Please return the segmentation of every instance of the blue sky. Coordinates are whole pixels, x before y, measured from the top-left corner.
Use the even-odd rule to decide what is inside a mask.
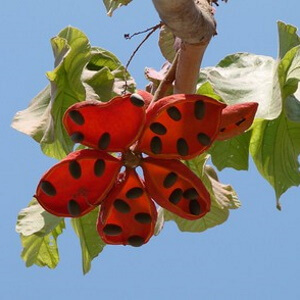
[[[79,28],[85,32],[93,45],[97,45],[112,51],[125,63],[141,38],[127,41],[123,39],[123,33],[133,33],[155,25],[159,20],[150,1],[135,1],[130,5],[117,11],[112,19],[107,17],[101,0],[82,1],[74,0],[33,1],[3,0],[0,11],[1,61],[2,79],[0,83],[1,96],[0,131],[2,137],[0,178],[2,187],[0,191],[2,212],[0,222],[2,236],[0,262],[1,299],[81,299],[85,297],[91,299],[203,299],[219,300],[248,299],[300,299],[299,281],[300,267],[300,227],[299,223],[300,197],[299,188],[292,188],[281,199],[283,209],[280,213],[275,207],[275,195],[270,185],[262,179],[252,164],[249,172],[226,170],[220,173],[221,180],[234,186],[243,204],[241,208],[232,212],[227,223],[200,234],[181,233],[174,223],[167,223],[162,233],[140,248],[113,246],[106,247],[102,254],[94,260],[91,272],[84,277],[81,271],[81,256],[79,243],[69,223],[65,232],[59,239],[61,261],[56,270],[36,267],[26,268],[20,257],[21,248],[19,237],[15,232],[16,215],[30,200],[40,177],[55,161],[42,154],[37,143],[30,138],[10,128],[10,123],[15,112],[25,108],[29,102],[47,83],[45,72],[53,68],[53,58],[49,39],[69,24]],[[211,43],[204,59],[203,66],[214,65],[226,55],[237,52],[249,52],[277,57],[277,32],[276,21],[281,20],[299,27],[300,0],[279,1],[269,0],[236,1],[231,0],[226,5],[222,3],[217,10],[218,34]],[[145,84],[143,72],[145,66],[158,68],[164,62],[156,45],[158,35],[154,35],[139,52],[129,69],[141,89]]]

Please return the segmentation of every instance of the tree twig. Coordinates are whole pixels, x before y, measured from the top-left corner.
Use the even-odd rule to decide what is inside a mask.
[[[155,102],[161,98],[165,96],[166,92],[172,85],[175,78],[176,71],[179,54],[180,49],[176,54],[170,67],[164,78],[160,83],[153,97],[152,102]]]

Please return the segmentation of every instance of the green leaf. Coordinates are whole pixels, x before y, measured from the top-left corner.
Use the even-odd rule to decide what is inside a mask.
[[[212,98],[221,102],[223,102],[222,98],[217,94],[215,92],[211,84],[207,81],[200,85],[199,85],[196,93],[200,95],[204,95]]]
[[[32,100],[28,108],[16,114],[12,123],[12,127],[20,131],[33,137],[36,141],[40,143],[42,150],[46,155],[59,159],[64,158],[67,154],[73,150],[74,144],[66,132],[62,123],[62,119],[65,111],[74,103],[88,99],[107,101],[113,97],[124,92],[124,87],[127,83],[127,91],[134,92],[135,88],[135,84],[130,74],[126,71],[117,57],[110,52],[98,47],[91,47],[87,38],[84,33],[77,29],[72,27],[67,27],[58,34],[51,42],[55,59],[55,69],[47,74],[50,84]]]
[[[82,252],[82,266],[84,274],[85,274],[90,270],[91,266],[91,262],[94,258],[98,256],[102,251],[106,244],[102,241],[97,231],[96,226],[98,215],[99,209],[97,208],[90,213],[79,218],[75,218],[71,220],[72,225],[76,234],[79,238]]]
[[[41,142],[46,131],[50,124],[50,108],[49,104],[51,100],[50,89],[50,85],[46,86],[30,103],[28,108],[15,114],[12,124],[12,127],[17,130],[32,137],[32,138],[38,142]]]
[[[64,220],[61,220],[57,226],[53,228],[51,232],[47,234],[42,231],[31,235],[27,236],[20,235],[23,248],[21,256],[26,263],[27,268],[28,267],[34,264],[42,267],[46,266],[52,269],[56,267],[59,261],[59,254],[57,244],[57,238],[62,232],[65,227]]]
[[[201,179],[208,190],[210,194],[211,198],[211,210],[205,216],[198,220],[192,221],[181,218],[176,215],[164,210],[165,221],[174,220],[181,231],[197,232],[201,232],[207,230],[207,229],[223,223],[228,219],[229,213],[229,209],[234,209],[239,207],[240,203],[235,192],[230,185],[225,185],[219,182],[217,178],[215,173],[212,175],[212,167],[205,166],[206,161],[208,156],[204,154],[192,160],[186,161],[187,166]]]
[[[164,25],[160,28],[159,39],[159,44],[160,50],[165,59],[171,63],[172,63],[176,53],[174,46],[175,41],[175,37],[171,30],[166,26]]]
[[[300,153],[300,124],[288,120],[283,112],[277,119],[269,121],[267,120],[257,120],[254,125],[250,145],[250,152],[259,171],[266,180],[274,187],[276,195],[278,208],[280,208],[279,199],[282,194],[291,186],[298,186],[300,183],[300,177],[298,157]]]
[[[33,198],[28,207],[24,209],[19,213],[16,227],[16,231],[20,234],[21,241],[23,248],[21,255],[22,258],[25,262],[27,267],[34,265],[34,264],[42,267],[46,266],[52,269],[56,267],[59,261],[59,256],[57,244],[57,238],[62,232],[65,227],[64,220],[63,218],[57,217],[45,211],[39,204],[35,198]]]
[[[46,73],[51,85],[48,86],[36,97],[31,102],[28,108],[23,111],[17,113],[12,123],[14,128],[31,136],[40,143],[44,153],[49,156],[60,159],[66,156],[73,148],[73,143],[67,134],[63,126],[62,121],[63,114],[69,106],[79,101],[85,100],[85,88],[81,81],[82,70],[88,62],[90,58],[90,46],[87,37],[78,29],[71,27],[67,27],[58,34],[51,42],[55,59],[55,70]]]
[[[103,2],[106,8],[108,17],[109,16],[112,16],[113,12],[118,8],[124,5],[130,4],[129,3],[133,0],[103,0]]]
[[[277,66],[278,62],[270,57],[257,55],[246,53],[237,53],[226,57],[215,67],[203,68],[200,73],[199,84],[202,84],[208,81],[212,85],[214,92],[220,96],[224,101],[228,105],[239,103],[250,102],[254,101],[259,103],[258,110],[256,116],[257,118],[272,119],[276,118],[281,113],[282,105],[280,86],[278,81]]]
[[[278,23],[279,44],[279,58],[283,58],[288,51],[294,47],[300,45],[300,39],[297,33],[297,28],[291,25],[288,25],[280,21]]]
[[[279,78],[281,85],[282,95],[283,101],[290,95],[296,92],[298,87],[298,83],[300,80],[300,46],[298,46],[288,51],[284,57],[280,62],[278,69]]]
[[[235,137],[228,140],[220,141],[215,141],[209,151],[213,163],[218,169],[220,171],[225,168],[229,167],[233,168],[237,170],[248,170],[249,156],[249,148],[251,135],[251,131],[248,131],[243,134]]]
[[[93,98],[101,101],[106,102],[117,95],[121,95],[125,90],[125,86],[127,86],[127,92],[134,92],[135,88],[135,83],[133,79],[128,72],[124,67],[117,57],[110,52],[101,48],[93,47],[91,60],[89,62],[82,75],[82,79],[90,93],[94,94]],[[89,95],[90,100],[92,95]]]
[[[50,233],[64,218],[54,216],[43,209],[41,205],[37,201],[34,197],[28,207],[21,210],[17,218],[16,231],[24,236],[28,236],[41,231],[45,234]]]

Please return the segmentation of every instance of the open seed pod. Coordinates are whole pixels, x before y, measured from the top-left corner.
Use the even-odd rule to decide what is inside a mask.
[[[43,175],[37,187],[35,196],[44,209],[55,215],[63,217],[78,217],[85,214],[101,203],[102,200],[107,194],[113,185],[121,166],[120,160],[100,151],[87,149],[78,151],[72,153],[55,165]]]
[[[222,111],[222,115],[220,127],[220,131],[217,137],[217,140],[224,140],[229,139],[237,135],[241,134],[249,128],[252,124],[258,107],[258,103],[254,102],[246,102],[248,103],[237,104],[228,106]]]
[[[156,159],[148,156],[142,163],[145,178],[146,188],[148,192],[151,196],[159,205],[185,219],[194,220],[203,217],[210,209],[210,195],[201,181],[194,173],[178,160],[172,160]]]
[[[127,168],[125,173],[120,174],[118,181],[112,191],[105,200],[101,206],[98,221],[97,228],[100,235],[104,242],[108,244],[114,244],[129,245],[137,247],[147,243],[153,234],[157,217],[157,213],[155,205],[146,192],[143,184],[134,169]]]
[[[200,95],[193,95],[177,94],[172,96],[164,97],[147,108],[146,124],[139,141],[137,148],[140,152],[144,152],[150,156],[171,159],[169,158],[189,159],[198,155],[207,149],[215,139],[219,132],[219,128],[221,120],[221,114],[226,105],[208,97]]]
[[[68,133],[73,141],[93,148],[110,152],[117,151],[122,151],[129,148],[139,135],[142,129],[141,124],[144,124],[145,118],[145,102],[142,96],[138,94],[132,94],[113,98],[108,102],[104,103],[97,101],[86,101],[78,103],[70,107],[64,114],[63,122]]]

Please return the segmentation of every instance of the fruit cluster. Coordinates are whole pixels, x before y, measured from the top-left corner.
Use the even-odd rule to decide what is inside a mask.
[[[63,122],[67,132],[75,143],[81,143],[89,148],[73,152],[45,173],[39,183],[35,196],[44,209],[55,215],[65,217],[80,217],[101,204],[97,225],[97,229],[103,241],[109,244],[118,244],[140,246],[146,243],[153,235],[157,217],[156,203],[160,206],[183,218],[194,220],[203,217],[210,209],[210,195],[199,178],[179,160],[190,159],[197,156],[209,148],[216,139],[222,140],[244,132],[252,123],[257,107],[257,102],[228,106],[207,96],[178,94],[162,98],[156,102],[151,101],[152,95],[144,91],[138,91],[137,93],[116,97],[106,103],[95,101],[84,101],[71,106],[64,115]],[[141,167],[143,174],[137,173],[136,167]],[[113,153],[120,153],[116,157]]]

